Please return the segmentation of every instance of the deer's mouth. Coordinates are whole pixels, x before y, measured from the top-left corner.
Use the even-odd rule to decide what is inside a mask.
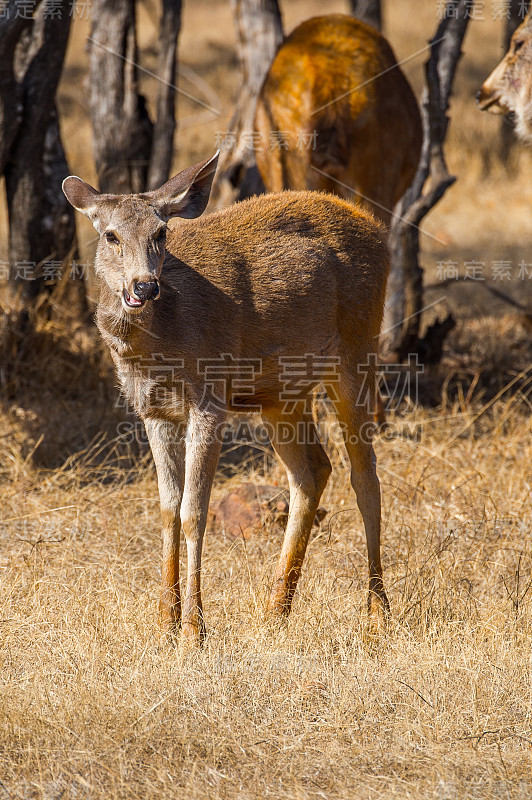
[[[508,113],[510,109],[504,105],[501,101],[499,97],[494,98],[494,99],[487,101],[484,105],[480,105],[480,109],[483,111],[487,111],[494,114],[504,114]]]
[[[130,295],[125,287],[124,288],[122,294],[122,304],[125,310],[129,313],[133,312],[134,313],[140,311],[144,306],[146,301]]]
[[[482,90],[477,94],[477,102],[478,106],[481,111],[487,111],[494,114],[507,114],[511,109],[507,107],[498,94],[484,94]]]

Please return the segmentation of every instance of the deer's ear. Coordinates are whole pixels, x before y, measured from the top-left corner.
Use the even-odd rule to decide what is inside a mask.
[[[100,220],[99,209],[102,196],[96,189],[76,176],[70,176],[65,178],[62,184],[63,193],[69,202],[74,208],[87,216],[99,232],[100,224]]]
[[[213,181],[217,166],[219,154],[219,150],[212,158],[187,168],[171,179],[158,189],[143,195],[151,201],[162,215],[168,219],[172,217],[193,218],[200,216],[207,206]]]

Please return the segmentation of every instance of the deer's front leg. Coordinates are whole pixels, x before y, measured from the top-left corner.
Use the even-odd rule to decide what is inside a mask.
[[[160,619],[162,628],[169,633],[175,633],[180,623],[181,613],[179,578],[180,510],[183,491],[185,470],[185,426],[153,419],[145,419],[145,425],[157,471],[163,528],[162,535],[163,554],[162,563],[162,579],[160,599]]]
[[[182,617],[182,638],[196,644],[201,644],[205,636],[205,628],[201,597],[201,556],[211,490],[220,453],[222,427],[225,417],[225,412],[204,412],[193,408],[190,414],[186,445],[186,459],[185,484],[181,509],[181,522],[187,545],[187,582]]]

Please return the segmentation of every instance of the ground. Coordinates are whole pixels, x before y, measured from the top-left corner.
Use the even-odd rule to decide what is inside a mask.
[[[530,335],[512,308],[492,296],[481,282],[453,280],[426,292],[435,314],[451,309],[459,322],[447,341],[442,364],[412,378],[409,394],[389,416],[390,430],[375,442],[383,493],[383,560],[393,615],[378,636],[368,625],[365,612],[366,552],[361,520],[348,483],[345,451],[331,439],[327,447],[335,467],[321,503],[330,512],[314,531],[289,624],[273,631],[262,616],[280,542],[279,525],[267,527],[248,541],[212,534],[205,543],[204,604],[209,634],[203,651],[190,653],[166,646],[156,625],[160,549],[159,514],[155,474],[141,429],[118,398],[110,365],[94,328],[57,302],[25,345],[24,360],[14,358],[18,345],[4,336],[0,377],[0,479],[3,511],[0,526],[0,798],[220,798],[401,798],[447,800],[531,797],[532,712],[531,663],[532,616]],[[459,179],[423,225],[422,256],[428,285],[467,269],[531,307],[532,188],[532,152],[518,145],[505,166],[498,160],[500,120],[475,110],[474,92],[502,54],[502,24],[494,2],[476,3],[484,18],[471,22],[456,83],[447,150],[449,169]],[[226,131],[239,78],[229,3],[198,0],[186,4],[180,54],[184,70],[179,86],[222,110],[218,118],[181,96],[175,169],[213,153],[217,131]],[[94,181],[84,88],[86,20],[76,21],[59,98],[65,143],[73,173]],[[436,26],[436,3],[388,0],[384,25],[399,59],[422,50]],[[284,487],[285,475],[267,449],[237,466],[227,452],[214,489],[215,498],[248,479]],[[144,2],[140,18],[143,65],[155,66],[153,7]],[[317,1],[283,3],[285,30],[323,8]],[[403,65],[420,95],[424,52]],[[93,230],[79,219],[83,260],[91,259]],[[346,11],[346,4],[333,1],[326,11]],[[147,77],[142,86],[151,97],[153,84]]]

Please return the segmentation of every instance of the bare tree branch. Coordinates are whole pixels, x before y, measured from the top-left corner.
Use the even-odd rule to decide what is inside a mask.
[[[419,264],[419,224],[456,179],[448,173],[443,148],[449,120],[447,114],[456,68],[462,53],[461,48],[470,17],[471,0],[448,0],[445,13],[430,44],[430,55],[425,65],[426,83],[421,106],[424,134],[424,139],[419,166],[412,185],[398,203],[394,212],[390,235],[392,262],[388,288],[388,297],[384,327],[386,348],[400,359],[417,350],[423,299],[423,271]]]

